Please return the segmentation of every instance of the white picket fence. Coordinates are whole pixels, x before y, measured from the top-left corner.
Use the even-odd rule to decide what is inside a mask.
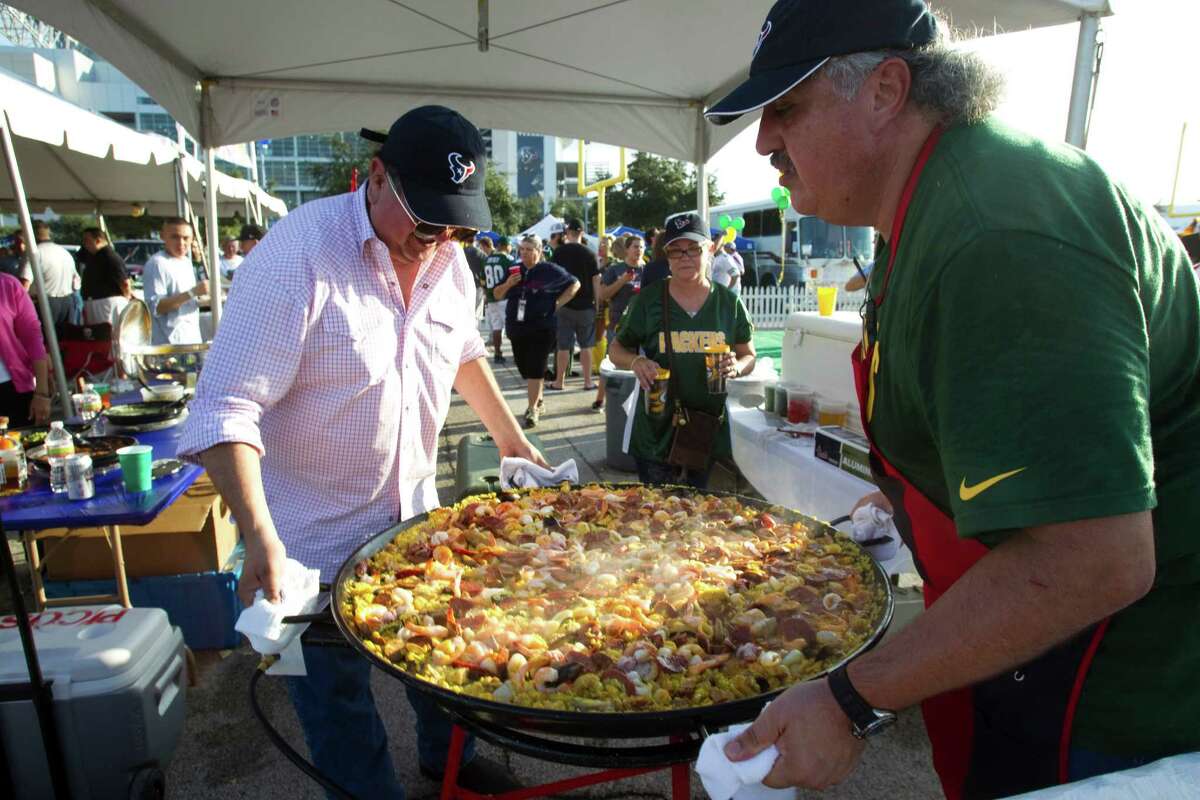
[[[803,289],[794,285],[785,287],[774,286],[766,287],[746,287],[742,290],[741,297],[746,307],[751,320],[757,329],[785,329],[788,317],[793,313],[800,311],[816,312],[818,308],[815,289],[807,286]],[[848,292],[839,287],[836,309],[841,310],[858,311],[863,301],[864,291]]]

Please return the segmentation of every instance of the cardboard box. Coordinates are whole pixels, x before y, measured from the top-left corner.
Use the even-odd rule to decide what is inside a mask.
[[[209,572],[224,568],[239,538],[229,511],[206,475],[202,474],[191,487],[152,522],[144,526],[121,525],[121,540],[127,578]],[[46,580],[87,580],[113,578],[112,554],[102,528],[75,528],[71,537],[63,541],[64,529],[51,529],[38,534],[43,559],[50,555],[45,564]]]
[[[814,454],[817,458],[825,461],[862,480],[872,482],[872,477],[869,456],[869,444],[863,436],[841,427],[832,426],[818,428],[814,436]]]

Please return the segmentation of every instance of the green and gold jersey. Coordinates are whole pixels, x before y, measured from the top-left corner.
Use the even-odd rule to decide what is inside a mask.
[[[693,317],[673,300],[669,300],[674,362],[681,401],[686,407],[718,415],[724,410],[725,395],[710,395],[707,390],[704,350],[709,345],[727,344],[731,347],[751,341],[753,329],[742,301],[725,286],[712,285],[707,301]],[[627,308],[616,331],[616,337],[624,347],[635,353],[640,351],[663,367],[668,365],[662,321],[662,293],[667,290],[669,281],[659,281],[636,295]],[[670,413],[652,419],[646,415],[643,403],[638,403],[630,443],[630,453],[636,457],[665,462],[670,449],[671,437]],[[714,447],[714,457],[727,456],[731,453],[727,419]],[[668,397],[669,408],[674,408],[674,399]]]
[[[1019,528],[1153,510],[1158,563],[1157,581],[1149,595],[1116,617],[1090,671],[1076,721],[1074,745],[1113,755],[1157,755],[1200,749],[1200,694],[1193,683],[1200,667],[1200,422],[1200,292],[1182,246],[1160,217],[1134,200],[1080,150],[1043,142],[992,122],[947,130],[931,156],[914,194],[889,280],[886,251],[870,277],[870,294],[884,298],[879,311],[879,353],[869,425],[880,451],[914,486],[954,519],[959,534],[994,546]]]

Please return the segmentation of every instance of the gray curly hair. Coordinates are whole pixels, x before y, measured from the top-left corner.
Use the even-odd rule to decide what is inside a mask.
[[[923,47],[906,50],[885,50],[855,53],[830,58],[823,69],[837,94],[845,100],[850,100],[857,94],[870,74],[887,59],[894,57],[902,59],[908,66],[912,77],[910,98],[915,105],[932,114],[944,125],[969,124],[981,121],[994,111],[1003,95],[1004,81],[1002,74],[976,54],[953,49],[951,29],[943,18],[939,18],[939,32],[935,41]]]

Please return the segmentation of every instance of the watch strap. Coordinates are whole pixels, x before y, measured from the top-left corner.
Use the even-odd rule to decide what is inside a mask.
[[[874,709],[855,689],[848,676],[846,665],[842,665],[829,673],[827,680],[832,694],[857,731],[862,731],[876,721],[877,717]]]

